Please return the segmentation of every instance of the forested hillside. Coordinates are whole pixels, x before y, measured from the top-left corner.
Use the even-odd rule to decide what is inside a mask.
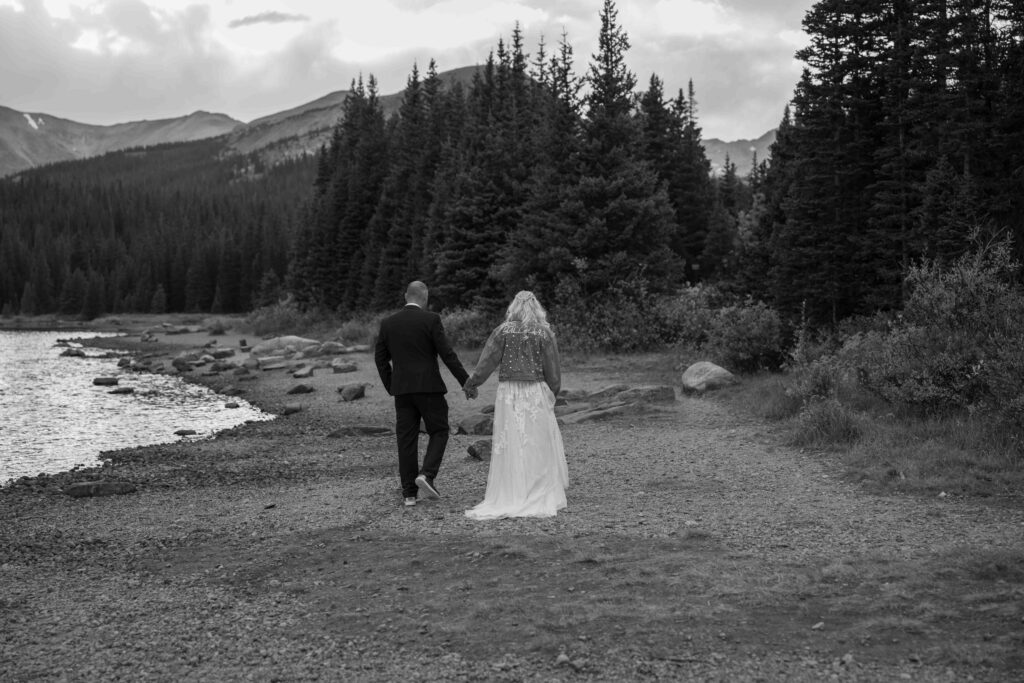
[[[701,137],[696,87],[666,94],[657,74],[641,84],[626,65],[630,40],[609,0],[602,9],[598,49],[579,76],[569,38],[527,52],[517,27],[468,83],[440,78],[432,62],[423,74],[414,67],[395,113],[388,117],[372,77],[354,83],[331,137],[316,157],[265,168],[253,157],[231,157],[213,141],[112,154],[93,164],[57,166],[0,183],[0,302],[6,312],[155,310],[241,311],[276,297],[280,282],[300,306],[349,314],[393,307],[409,279],[426,279],[437,307],[495,310],[518,288],[532,288],[557,309],[582,301],[641,316],[653,300],[689,284],[708,283],[733,300],[753,296],[792,320],[804,315],[813,323],[831,326],[849,316],[898,309],[905,298],[905,274],[924,257],[949,264],[978,241],[1011,237],[1019,253],[1024,233],[1024,7],[1011,0],[971,3],[885,1],[870,5],[822,0],[804,18],[811,44],[797,54],[806,65],[767,159],[739,172],[733,163],[713,173]]]
[[[286,272],[288,253],[297,213],[308,195],[316,165],[311,157],[264,168],[254,156],[219,157],[224,138],[111,153],[92,160],[59,164],[24,173],[0,183],[0,300],[5,314],[54,312],[91,317],[105,313],[129,311],[210,311],[233,312],[249,310],[261,292],[272,299],[277,296],[276,285]]]

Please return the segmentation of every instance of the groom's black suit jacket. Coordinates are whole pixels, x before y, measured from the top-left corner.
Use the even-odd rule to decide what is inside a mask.
[[[409,303],[400,311],[384,319],[381,324],[375,347],[375,362],[385,389],[393,396],[417,393],[447,393],[447,388],[441,376],[437,359],[440,358],[452,373],[461,387],[469,376],[447,338],[439,315]]]

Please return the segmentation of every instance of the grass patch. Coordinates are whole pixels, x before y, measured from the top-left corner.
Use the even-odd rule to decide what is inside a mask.
[[[940,493],[981,497],[1020,497],[1024,487],[1024,446],[1013,428],[993,417],[965,412],[928,416],[898,410],[852,382],[837,383],[831,397],[808,399],[800,395],[799,378],[789,373],[760,373],[743,377],[739,384],[716,393],[715,397],[741,412],[781,423],[787,430],[786,440],[790,445],[831,451],[836,454],[852,478],[882,490],[934,495]]]

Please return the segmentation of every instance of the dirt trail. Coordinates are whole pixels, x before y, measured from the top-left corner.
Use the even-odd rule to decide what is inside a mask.
[[[111,498],[70,499],[56,491],[71,475],[0,490],[0,680],[566,680],[1011,680],[1024,666],[1024,511],[959,499],[876,496],[845,480],[828,457],[786,449],[773,426],[733,414],[714,399],[679,396],[675,404],[608,420],[563,427],[570,472],[569,510],[552,519],[474,522],[462,514],[482,497],[487,465],[466,457],[466,447],[479,437],[453,435],[439,480],[443,500],[407,508],[400,506],[392,436],[329,438],[341,426],[391,423],[391,406],[365,353],[352,375],[317,374],[298,415],[243,427],[212,439],[116,452],[108,473],[140,483],[139,493]],[[664,359],[595,358],[567,363],[563,386],[591,391],[613,383],[664,383]],[[296,400],[284,392],[297,381],[283,374],[263,373],[244,397],[273,411]],[[475,404],[451,395],[453,424],[493,399],[493,379]],[[361,380],[370,384],[365,400],[339,403],[336,387]]]

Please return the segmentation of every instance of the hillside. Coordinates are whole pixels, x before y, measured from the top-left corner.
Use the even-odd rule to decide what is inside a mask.
[[[56,162],[88,158],[116,150],[175,142],[185,142],[223,135],[244,124],[225,115],[200,111],[181,117],[160,120],[127,122],[108,126],[89,125],[40,113],[26,113],[0,106],[0,177],[26,169]]]
[[[40,113],[23,113],[0,105],[0,178],[26,169],[56,162],[87,158],[123,149],[203,139],[228,134],[226,151],[242,154],[257,153],[266,161],[272,163],[314,152],[328,140],[350,91],[340,89],[309,102],[244,123],[224,115],[199,111],[184,117],[151,121],[138,121],[105,126],[84,124]],[[741,175],[747,175],[753,151],[759,160],[768,158],[768,149],[776,136],[773,130],[754,140],[724,141],[712,138],[704,141],[706,152],[713,169],[717,172],[724,166],[726,155],[736,164]],[[468,66],[440,73],[439,78],[448,86],[458,83],[467,89],[480,66]],[[402,99],[403,91],[378,96],[386,117],[397,111]]]
[[[743,177],[749,175],[754,154],[759,162],[768,159],[770,155],[770,148],[776,138],[776,130],[772,129],[753,141],[744,139],[727,142],[714,138],[703,140],[706,155],[711,163],[713,172],[719,173],[724,167],[726,158],[736,165],[738,174]]]

